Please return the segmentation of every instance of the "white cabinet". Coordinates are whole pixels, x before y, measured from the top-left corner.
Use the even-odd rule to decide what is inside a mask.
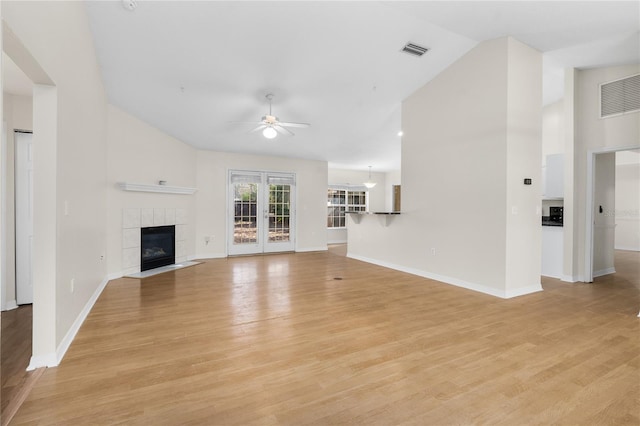
[[[543,198],[564,198],[564,154],[553,154],[546,156],[546,167],[543,168]]]
[[[563,270],[563,227],[555,226],[542,226],[542,257],[541,274],[544,276],[556,278],[561,278]]]

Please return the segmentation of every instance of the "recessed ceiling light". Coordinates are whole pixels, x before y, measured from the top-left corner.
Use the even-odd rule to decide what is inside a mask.
[[[125,9],[131,11],[135,10],[137,7],[137,0],[122,0],[122,4]]]
[[[396,134],[400,137],[403,136],[403,131],[400,131]]]

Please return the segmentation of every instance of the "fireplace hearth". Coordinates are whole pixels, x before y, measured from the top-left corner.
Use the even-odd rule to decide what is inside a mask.
[[[157,268],[175,263],[175,225],[169,226],[161,226],[141,228],[141,271],[144,271]]]

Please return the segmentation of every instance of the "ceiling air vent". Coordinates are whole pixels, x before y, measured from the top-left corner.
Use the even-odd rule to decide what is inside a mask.
[[[429,49],[409,42],[403,47],[401,51],[412,55],[415,56],[419,57],[425,54]]]
[[[600,84],[601,118],[614,116],[632,112],[640,111],[640,74],[607,83]]]

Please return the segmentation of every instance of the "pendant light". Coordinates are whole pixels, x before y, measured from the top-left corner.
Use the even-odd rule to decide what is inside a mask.
[[[376,182],[373,182],[371,178],[371,167],[373,166],[368,166],[369,168],[369,176],[368,181],[364,182],[365,187],[369,189],[370,189],[376,186]]]

